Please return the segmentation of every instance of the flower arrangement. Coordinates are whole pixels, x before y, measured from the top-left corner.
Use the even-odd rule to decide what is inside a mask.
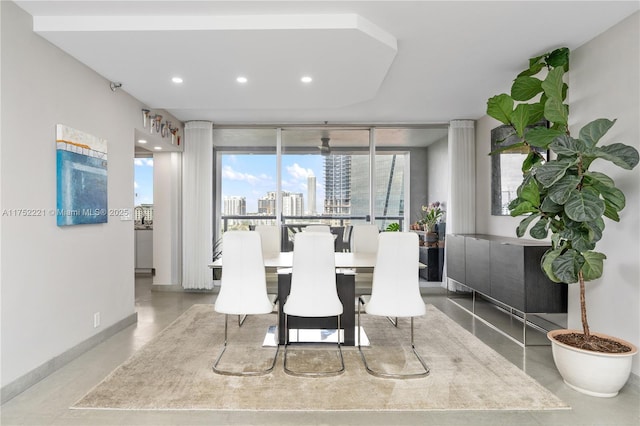
[[[437,201],[426,206],[422,206],[423,216],[419,223],[425,226],[425,231],[433,232],[436,224],[439,223],[444,214],[444,212],[441,207],[441,203]]]

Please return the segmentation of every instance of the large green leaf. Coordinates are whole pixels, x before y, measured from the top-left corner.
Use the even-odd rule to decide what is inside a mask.
[[[539,217],[539,214],[531,214],[523,219],[518,226],[516,230],[516,234],[518,238],[520,238],[525,235],[527,229],[530,223],[537,217]]]
[[[529,201],[526,201],[518,198],[515,200],[519,200],[519,203],[515,204],[512,209],[512,204],[509,205],[510,211],[510,216],[514,217],[529,213],[535,213],[538,211],[536,207],[532,205]]]
[[[526,127],[529,123],[529,106],[526,104],[518,104],[511,115],[511,121],[515,129],[518,136],[523,137]]]
[[[569,56],[570,52],[568,48],[564,47],[555,50],[551,52],[548,56],[546,60],[547,64],[552,67],[562,67],[565,72],[569,70]]]
[[[536,179],[527,179],[519,189],[518,196],[522,199],[529,202],[533,206],[540,206],[540,193],[538,189],[538,185]]]
[[[578,273],[584,263],[584,259],[577,250],[570,249],[556,257],[553,261],[551,267],[554,275],[561,281],[570,284],[578,281]]]
[[[599,172],[591,171],[585,171],[584,175],[589,183],[593,185],[600,184],[611,187],[615,186],[613,179],[603,173]]]
[[[524,70],[518,74],[518,77],[525,76],[531,76],[539,73],[545,66],[543,63],[536,63],[531,65],[528,69]]]
[[[545,102],[544,113],[545,118],[554,123],[563,126],[567,126],[568,122],[568,105],[563,104],[562,100],[555,98],[550,98]]]
[[[514,100],[519,101],[525,101],[529,100],[541,92],[542,92],[542,86],[541,88],[542,81],[536,78],[528,76],[522,76],[515,79],[512,85],[511,90],[511,96]]]
[[[603,230],[605,229],[605,225],[604,220],[600,217],[593,221],[589,222],[584,222],[583,225],[587,227],[591,232],[591,239],[594,243],[599,241],[602,237]]]
[[[500,147],[489,153],[489,155],[494,155],[505,151],[509,151],[514,149],[515,148],[520,148],[526,145],[525,144],[524,142],[519,142],[517,143]]]
[[[553,161],[549,161],[536,169],[536,178],[543,186],[548,188],[563,177],[568,169],[575,164],[575,161],[565,160],[555,160]]]
[[[604,216],[616,222],[620,222],[620,218],[618,212],[614,207],[609,204],[605,203],[605,209]]]
[[[608,160],[625,169],[630,170],[634,168],[639,163],[639,153],[635,148],[621,143],[616,143],[598,148],[594,152],[597,157]]]
[[[541,153],[534,150],[531,150],[525,159],[522,164],[522,169],[523,173],[530,171],[533,167],[539,164],[542,164],[545,160]]]
[[[626,200],[625,196],[623,192],[617,188],[603,185],[599,185],[595,187],[600,193],[605,202],[619,212],[624,208],[626,204]]]
[[[525,140],[531,145],[540,148],[547,149],[550,143],[556,138],[560,136],[564,135],[564,132],[543,127],[537,127],[528,130],[525,134]]]
[[[533,238],[538,239],[543,239],[547,237],[548,233],[548,218],[543,217],[530,229],[530,234]]]
[[[541,266],[543,270],[549,279],[554,282],[558,283],[563,282],[554,274],[553,267],[553,263],[556,258],[561,254],[562,250],[560,249],[552,250],[550,249],[545,252],[541,260]]]
[[[583,277],[585,281],[591,281],[601,277],[603,272],[603,261],[607,257],[602,253],[590,251],[589,252],[581,253],[585,261],[584,265],[582,267]]]
[[[590,188],[585,188],[581,191],[577,190],[573,190],[564,206],[564,210],[568,217],[573,220],[579,222],[586,222],[595,220],[597,218],[602,216],[605,210],[605,204],[603,200],[599,198],[599,194],[594,190]]]
[[[579,138],[584,141],[588,148],[593,148],[602,137],[614,124],[616,120],[611,121],[607,119],[597,119],[582,127],[579,133]]]
[[[586,149],[585,143],[577,139],[575,139],[565,134],[559,136],[553,140],[549,147],[555,152],[559,155],[570,156],[574,156],[583,153]]]
[[[570,240],[573,248],[580,252],[591,250],[595,248],[594,233],[589,226],[582,226],[585,224],[580,224],[580,226],[569,228],[565,228],[561,233],[563,238]]]
[[[534,125],[544,119],[544,102],[536,102],[538,103],[529,104],[529,121],[528,126]]]
[[[547,214],[552,215],[554,215],[563,211],[563,206],[552,201],[552,199],[548,196],[544,198],[542,203],[540,207],[540,210]]]
[[[572,175],[565,175],[553,185],[549,188],[548,192],[548,196],[553,202],[561,205],[566,203],[572,191],[576,189],[581,180],[578,176]]]
[[[549,98],[550,99],[555,99],[561,102],[563,98],[562,94],[563,90],[564,80],[563,82],[564,70],[561,68],[553,68],[547,75],[545,79],[541,84],[541,87]]]
[[[530,69],[536,65],[540,65],[544,66],[545,64],[539,60],[545,58],[546,54],[543,55],[540,55],[529,59],[529,65]]]
[[[511,115],[513,111],[514,101],[509,95],[505,94],[501,94],[490,98],[487,102],[487,113],[488,115],[505,124],[511,124]]]

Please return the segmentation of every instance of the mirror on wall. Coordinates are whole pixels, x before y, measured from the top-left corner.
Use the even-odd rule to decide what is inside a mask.
[[[513,146],[513,148],[504,150],[491,156],[492,165],[491,170],[491,214],[499,216],[509,216],[508,204],[517,197],[517,188],[521,184],[523,176],[522,169],[522,164],[529,152],[529,148],[525,146],[517,146],[521,139],[515,133],[513,127],[509,125],[502,125],[491,130],[491,152],[504,147]],[[530,127],[535,127],[546,126],[546,122],[542,122]],[[547,155],[546,151],[541,151],[546,159]]]

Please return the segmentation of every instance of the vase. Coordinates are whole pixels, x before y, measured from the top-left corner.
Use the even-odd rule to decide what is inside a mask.
[[[631,348],[631,352],[621,353],[605,353],[586,350],[567,345],[555,340],[554,336],[560,334],[573,333],[581,333],[580,331],[561,329],[548,332],[547,337],[551,341],[553,358],[557,368],[565,383],[574,390],[594,397],[615,397],[628,380],[631,370],[633,357],[637,352],[637,348],[632,344],[621,339],[598,333],[590,333],[595,335],[619,342]]]

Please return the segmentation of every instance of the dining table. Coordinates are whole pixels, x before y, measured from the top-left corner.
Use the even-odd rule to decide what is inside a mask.
[[[346,252],[335,252],[336,284],[338,296],[343,304],[343,312],[341,316],[342,341],[345,346],[352,346],[356,345],[355,302],[355,275],[359,272],[371,272],[375,266],[377,255],[370,253]],[[265,256],[263,260],[265,269],[278,272],[278,292],[277,296],[278,310],[278,344],[285,344],[285,321],[283,307],[290,292],[291,284],[291,274],[293,263],[293,252],[281,252],[274,256]],[[288,325],[290,330],[312,329],[329,330],[336,330],[336,317],[305,317],[289,316]],[[219,268],[224,267],[220,258],[208,265],[212,268]],[[416,269],[421,268],[427,265],[418,264]]]

